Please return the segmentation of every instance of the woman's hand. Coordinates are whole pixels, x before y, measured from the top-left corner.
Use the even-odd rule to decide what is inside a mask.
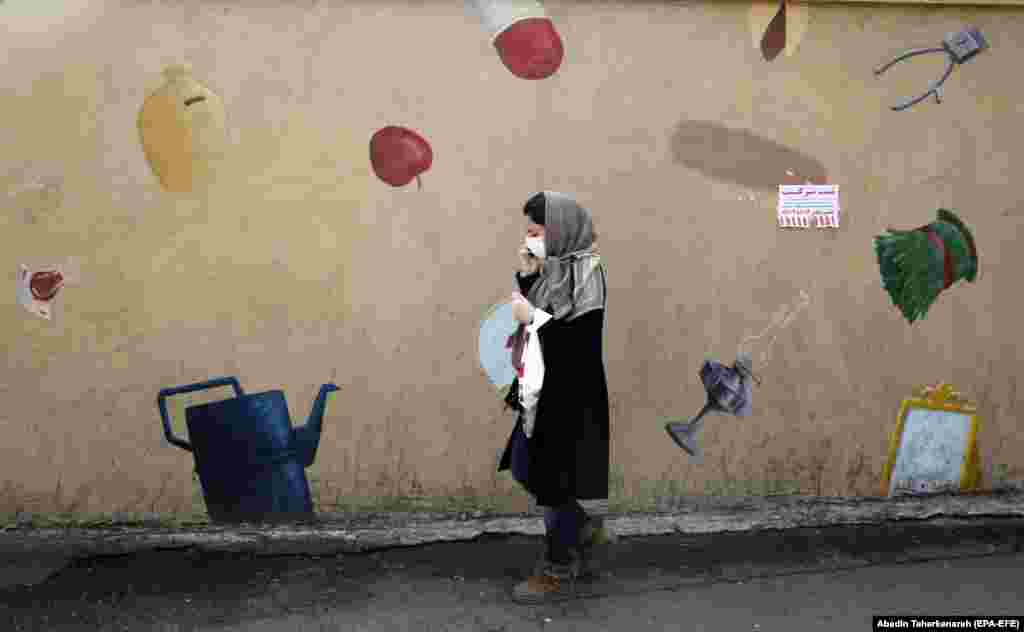
[[[520,272],[522,276],[528,276],[534,274],[539,270],[540,264],[540,260],[532,254],[524,243],[519,250],[520,266]]]
[[[523,324],[528,325],[533,322],[533,316],[534,308],[522,295],[517,293],[512,296],[511,300],[513,304],[512,312],[516,321]]]

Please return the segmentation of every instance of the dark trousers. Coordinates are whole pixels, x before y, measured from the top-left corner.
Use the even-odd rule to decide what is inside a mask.
[[[547,556],[548,561],[557,564],[567,564],[572,560],[571,551],[579,546],[581,530],[587,517],[584,508],[574,499],[558,507],[545,507],[545,523],[548,547]],[[512,475],[527,491],[532,494],[529,479],[529,440],[519,424],[514,431],[510,458]]]

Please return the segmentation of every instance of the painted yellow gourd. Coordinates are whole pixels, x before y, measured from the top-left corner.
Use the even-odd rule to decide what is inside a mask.
[[[215,180],[217,169],[224,159],[227,146],[226,117],[222,99],[192,77],[190,65],[169,66],[163,72],[166,83],[146,98],[139,112],[138,127],[143,151],[151,169],[165,191],[186,194]]]

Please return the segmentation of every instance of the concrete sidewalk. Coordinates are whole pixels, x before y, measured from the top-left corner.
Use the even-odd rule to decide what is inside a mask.
[[[0,587],[36,584],[74,559],[178,549],[212,553],[245,553],[264,556],[289,555],[335,555],[446,542],[470,541],[485,535],[543,535],[543,521],[539,515],[491,516],[479,514],[420,514],[392,513],[321,515],[315,523],[280,525],[222,525],[180,529],[162,527],[114,526],[103,528],[8,528],[0,533]],[[1024,518],[1024,491],[1014,490],[988,494],[939,496],[901,499],[788,497],[746,498],[694,497],[672,513],[608,515],[606,520],[613,532],[622,537],[680,534],[703,535],[854,525],[870,525],[906,520]]]
[[[579,600],[527,606],[512,602],[510,590],[529,573],[544,545],[536,536],[486,534],[468,542],[444,542],[355,553],[268,556],[261,551],[215,553],[200,548],[159,550],[75,560],[38,585],[0,588],[0,629],[16,632],[226,632],[258,630],[336,630],[452,632],[602,631],[717,630],[743,629],[764,632],[800,629],[870,630],[870,615],[909,612],[924,614],[1018,614],[1024,595],[1016,578],[1024,561],[1024,519],[974,516],[823,527],[696,534],[675,533],[624,538],[602,552],[601,579],[578,585]]]

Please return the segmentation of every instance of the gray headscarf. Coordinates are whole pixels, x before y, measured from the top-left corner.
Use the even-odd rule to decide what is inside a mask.
[[[599,255],[594,250],[594,234],[591,214],[567,194],[545,191],[545,244],[546,256],[540,278],[533,284],[527,297],[531,304],[552,314],[554,319],[564,319],[570,321],[593,310],[605,308],[607,299],[606,274]]]

